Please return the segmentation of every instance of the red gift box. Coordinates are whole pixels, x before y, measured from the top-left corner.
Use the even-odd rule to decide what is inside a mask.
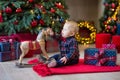
[[[96,41],[95,46],[96,44],[96,48],[102,48],[102,44],[107,44],[111,43],[111,34],[105,33],[98,33],[100,34],[96,34]]]

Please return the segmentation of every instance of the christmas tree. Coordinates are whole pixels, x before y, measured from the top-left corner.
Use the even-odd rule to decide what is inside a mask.
[[[9,35],[15,33],[23,32],[38,33],[41,28],[51,27],[56,33],[60,33],[60,31],[65,21],[65,20],[69,18],[69,16],[66,11],[67,7],[65,3],[65,0],[0,0],[0,31],[2,35],[3,33]]]
[[[118,10],[118,5],[119,1],[117,0],[105,0],[104,3],[104,8],[105,6],[103,15],[100,19],[100,23],[101,31],[106,33],[115,34],[116,34],[116,28],[117,30],[116,24],[117,18],[116,17]]]

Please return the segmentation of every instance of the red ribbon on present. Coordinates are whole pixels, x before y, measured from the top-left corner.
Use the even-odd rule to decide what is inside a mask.
[[[4,39],[0,39],[0,42],[8,42],[8,40],[3,38]]]
[[[110,61],[116,61],[116,57],[103,57],[104,51],[106,49],[101,48],[100,50],[99,48],[99,58],[97,59],[99,59],[97,64],[95,65],[100,66],[104,65],[105,62]]]
[[[104,65],[105,62],[110,61],[116,61],[116,57],[106,57],[108,58],[104,58],[100,59],[98,64],[97,65],[99,66]]]
[[[11,47],[10,46],[11,50],[11,59],[14,60],[15,58],[15,51],[14,44],[14,40],[13,39],[9,39],[9,40]]]
[[[89,55],[85,55],[85,59],[89,60],[94,59],[98,59],[99,55],[99,53],[95,53],[95,55],[93,56]]]

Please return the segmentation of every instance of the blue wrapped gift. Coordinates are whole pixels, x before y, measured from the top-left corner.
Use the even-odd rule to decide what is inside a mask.
[[[9,51],[10,51],[10,43],[8,42],[0,42],[0,52]]]
[[[84,63],[90,65],[97,65],[99,61],[98,59],[99,57],[99,49],[95,48],[87,48],[86,50],[85,48],[84,55]]]
[[[20,46],[20,42],[16,42],[14,43],[14,47],[15,51],[14,49],[15,53],[15,59],[19,59],[19,58],[21,54]]]
[[[0,52],[0,62],[8,61],[11,60],[11,51],[8,51],[4,52]]]
[[[116,62],[117,56],[116,58],[117,52],[115,49],[110,50],[112,49],[105,49],[104,51],[104,55],[103,56],[106,61],[105,62],[103,65],[106,66],[116,66]]]

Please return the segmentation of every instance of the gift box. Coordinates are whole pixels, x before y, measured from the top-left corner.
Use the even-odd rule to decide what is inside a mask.
[[[8,51],[4,52],[0,52],[0,62],[8,61],[11,60],[11,51]]]
[[[116,58],[117,52],[114,48],[114,50],[109,49],[105,49],[107,50],[104,50],[104,55],[103,56],[105,60],[104,64],[102,65],[105,66],[116,66],[116,62],[117,56]]]
[[[86,50],[85,48],[84,55],[84,63],[90,65],[97,65],[99,61],[98,60],[99,56],[98,58],[99,53],[99,49],[95,48],[87,48]]]
[[[0,52],[10,51],[10,43],[8,42],[0,42]]]
[[[113,50],[109,49],[105,49],[101,48],[100,49],[94,48],[87,48],[86,50],[85,48],[84,62],[86,64],[90,65],[103,66],[116,66],[116,56],[117,52],[116,49],[111,49]]]
[[[18,41],[14,42],[14,51],[15,59],[19,59],[19,58],[21,54],[20,46],[20,42],[16,42]]]
[[[120,53],[120,35],[116,35],[112,36],[112,44],[116,44],[115,45],[118,53]]]
[[[105,33],[98,33],[100,34],[96,34],[96,38],[95,42],[96,40],[95,44],[96,48],[102,48],[102,44],[107,44],[111,43],[111,34]]]
[[[107,49],[116,49],[116,48],[115,44],[102,44],[102,48]]]

